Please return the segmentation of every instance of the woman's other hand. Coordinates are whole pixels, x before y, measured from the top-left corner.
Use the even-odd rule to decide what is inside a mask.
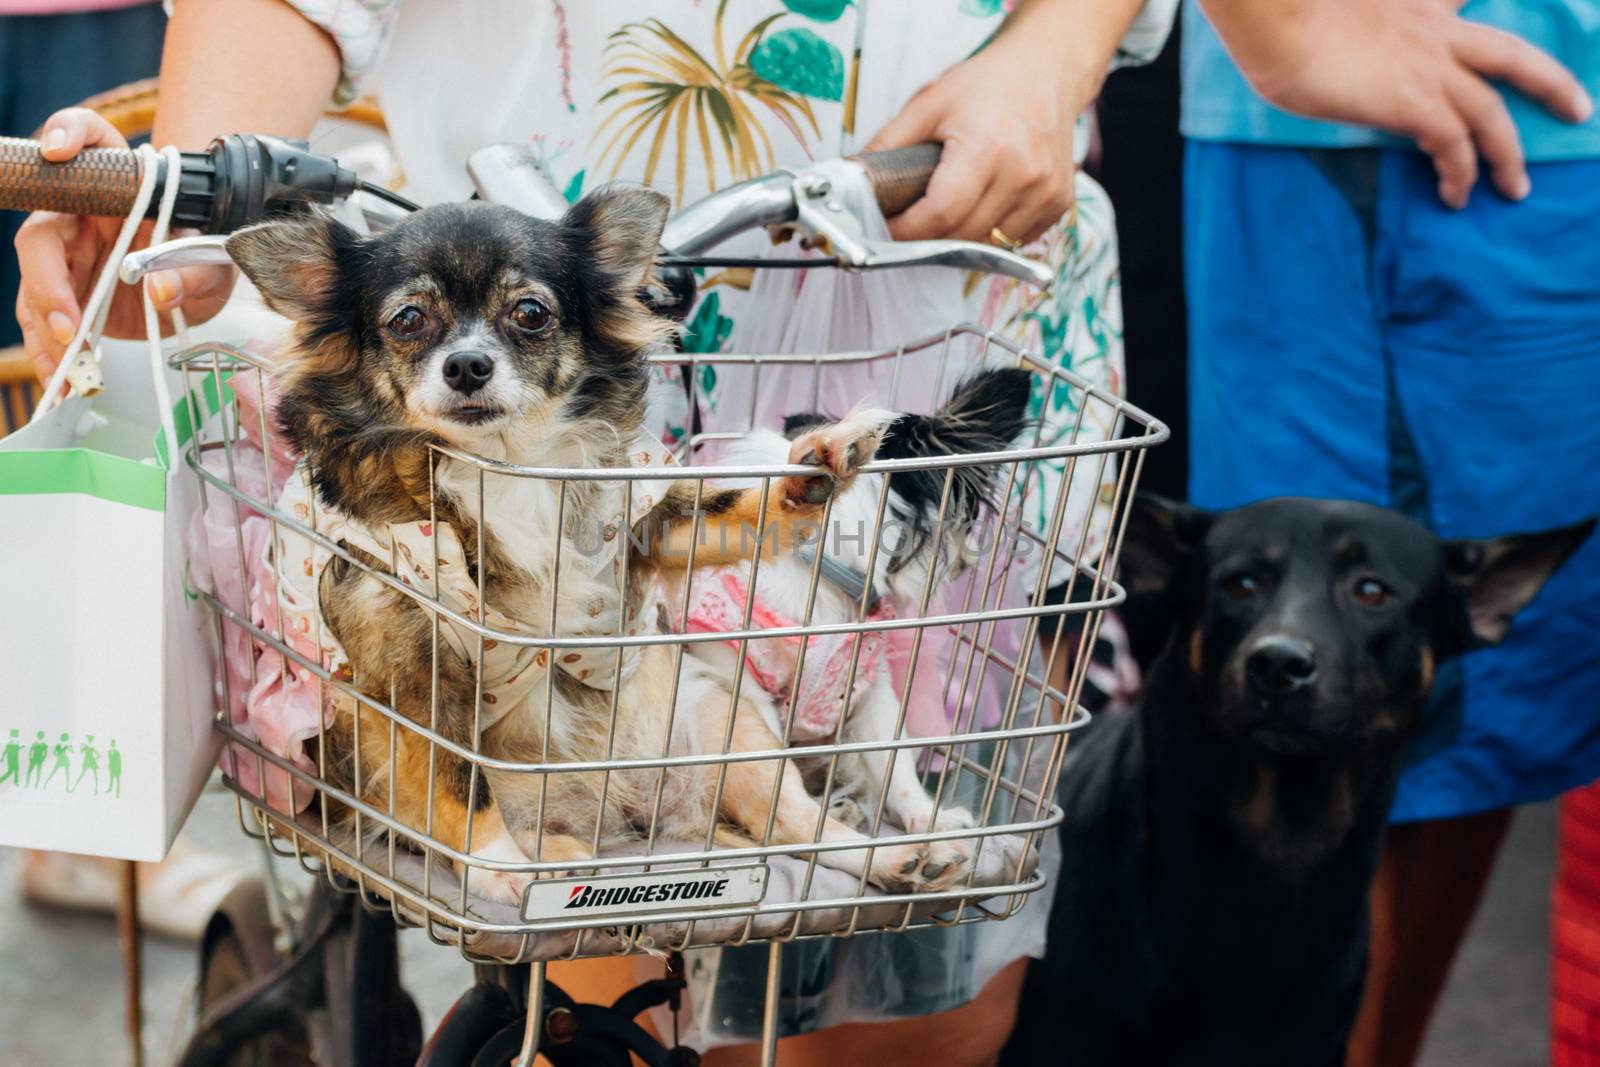
[[[45,383],[54,372],[81,321],[83,304],[105,264],[124,220],[35,212],[21,225],[15,244],[22,279],[15,311],[23,333],[24,345],[40,381]],[[225,267],[204,267],[154,273],[148,282],[158,310],[165,316],[179,307],[194,323],[205,320],[222,308],[233,285],[234,271]],[[46,121],[41,135],[44,158],[53,162],[67,162],[85,148],[127,146],[121,134],[97,113],[78,107],[57,112]],[[119,285],[114,293],[105,333],[115,337],[142,337],[145,331],[142,307],[137,289]],[[142,226],[134,247],[148,243],[149,223]]]

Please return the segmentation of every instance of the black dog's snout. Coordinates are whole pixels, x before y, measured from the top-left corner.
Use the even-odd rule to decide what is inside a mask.
[[[446,383],[453,389],[465,395],[470,395],[484,386],[492,377],[494,366],[492,359],[483,353],[470,351],[453,353],[443,363],[443,373]]]
[[[1317,671],[1314,648],[1307,641],[1283,635],[1271,635],[1258,641],[1248,655],[1245,665],[1248,682],[1257,692],[1267,696],[1285,696],[1305,688],[1316,680]]]

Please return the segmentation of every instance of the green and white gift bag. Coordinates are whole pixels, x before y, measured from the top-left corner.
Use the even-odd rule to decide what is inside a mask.
[[[101,366],[106,388],[94,398],[74,396],[0,442],[0,590],[0,826],[0,844],[154,861],[164,857],[215,763],[219,742],[212,728],[215,629],[203,607],[185,596],[185,530],[199,503],[198,481],[167,443],[170,429],[181,451],[192,431],[191,412],[215,411],[214,396],[178,401],[171,427],[162,425],[148,347],[142,343],[105,342]]]

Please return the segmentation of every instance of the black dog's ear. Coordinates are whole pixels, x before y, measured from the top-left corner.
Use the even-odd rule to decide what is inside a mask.
[[[362,244],[363,239],[345,224],[324,216],[312,214],[263,223],[235,232],[226,240],[226,249],[232,259],[253,282],[269,308],[298,323],[311,323],[320,316],[336,286],[339,262]]]
[[[641,186],[610,184],[590,193],[569,208],[562,221],[563,225],[580,231],[587,246],[593,267],[613,280],[618,291],[631,294],[643,284],[653,265],[670,207],[668,197]]]
[[[1546,582],[1586,540],[1596,528],[1595,516],[1575,524],[1538,533],[1510,535],[1484,540],[1459,539],[1445,542],[1446,564],[1450,579],[1463,591],[1472,636],[1481,644],[1496,644],[1505,637],[1513,616],[1530,602]]]
[[[1132,501],[1119,561],[1119,577],[1130,596],[1159,593],[1167,590],[1186,565],[1209,528],[1214,516],[1211,512],[1146,492],[1139,492]]]

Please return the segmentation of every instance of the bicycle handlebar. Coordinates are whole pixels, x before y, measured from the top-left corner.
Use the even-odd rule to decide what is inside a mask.
[[[924,143],[903,148],[863,153],[851,157],[865,169],[882,212],[887,218],[901,213],[922,197],[941,158],[942,144]]]
[[[215,140],[204,153],[182,153],[173,224],[215,234],[227,233],[259,220],[289,200],[304,200],[327,204],[349,197],[360,185],[356,173],[339,167],[335,159],[310,152],[304,143],[262,135],[233,135]],[[123,217],[132,209],[144,174],[144,156],[129,148],[90,148],[65,163],[45,161],[38,141],[0,137],[0,209],[45,210],[77,215]],[[156,161],[158,181],[165,179],[165,159]],[[159,198],[154,198],[147,215],[154,216],[159,208]]]
[[[1054,278],[1047,267],[1010,250],[961,241],[877,242],[866,239],[831,187],[847,170],[860,167],[885,215],[898,215],[923,195],[943,153],[939,144],[923,144],[818,163],[795,171],[779,171],[724,188],[674,214],[662,236],[661,251],[669,258],[691,257],[739,233],[763,227],[799,229],[812,247],[832,250],[837,266],[860,270],[929,265],[1008,275],[1047,289]],[[369,224],[382,229],[417,207],[392,192],[365,184],[330,157],[312,153],[304,143],[260,135],[236,134],[214,141],[205,153],[182,153],[172,224],[206,233],[126,256],[120,270],[124,281],[135,282],[158,261],[182,257],[191,264],[228,262],[220,237],[299,203],[337,204],[363,192],[359,205]],[[63,164],[45,161],[38,142],[0,137],[0,208],[122,218],[136,201],[148,157],[127,149],[94,148]],[[513,181],[508,199],[481,184],[519,163],[486,156],[473,180],[492,202],[510,202],[529,211]],[[671,316],[687,313],[695,286],[687,274],[661,289],[658,312]],[[164,180],[170,154],[156,160],[157,179]],[[561,196],[552,192],[547,209],[564,210]],[[662,262],[661,272],[683,271],[687,264]]]
[[[131,149],[93,148],[82,151],[75,159],[61,164],[45,161],[37,141],[8,137],[0,139],[0,209],[53,211],[67,214],[116,217],[126,215],[135,201],[143,176],[143,158]]]
[[[309,152],[301,143],[262,136],[234,135],[214,141],[206,153],[184,153],[174,225],[223,234],[259,220],[286,200],[300,198],[327,204],[350,195],[359,185],[355,175],[327,157]],[[89,148],[64,164],[46,161],[36,140],[0,137],[0,209],[111,217],[125,216],[133,205],[143,177],[144,157],[130,148]],[[897,215],[922,195],[939,160],[941,145],[924,144],[851,157],[865,169],[884,214]],[[158,179],[164,178],[165,161],[158,161]]]

